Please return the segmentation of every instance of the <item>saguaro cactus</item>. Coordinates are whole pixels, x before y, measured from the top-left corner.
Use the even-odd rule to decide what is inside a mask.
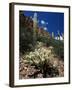
[[[52,37],[54,40],[54,32],[52,32]]]
[[[58,29],[58,34],[57,39],[60,40],[60,33]]]
[[[64,41],[64,34],[62,32],[62,37]]]
[[[34,13],[33,24],[33,42],[35,45],[36,41],[36,37],[37,25],[37,13]]]

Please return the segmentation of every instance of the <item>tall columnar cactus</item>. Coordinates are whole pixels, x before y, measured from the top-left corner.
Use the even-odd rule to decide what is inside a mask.
[[[64,34],[62,32],[62,37],[64,41]]]
[[[54,32],[52,32],[52,37],[54,40]]]
[[[34,13],[33,24],[33,42],[35,45],[36,41],[36,37],[37,25],[37,13]]]
[[[59,41],[60,39],[60,33],[58,29],[58,36],[57,37]]]

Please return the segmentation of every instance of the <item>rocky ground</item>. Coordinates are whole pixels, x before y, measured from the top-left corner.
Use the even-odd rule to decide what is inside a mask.
[[[42,42],[38,42],[34,51],[28,52],[26,52],[26,54],[20,56],[19,67],[19,78],[22,79],[37,78],[43,78],[46,77],[44,78],[55,77],[63,77],[64,75],[64,61],[61,59],[56,55],[55,54],[53,51],[53,47],[52,46],[46,47]]]

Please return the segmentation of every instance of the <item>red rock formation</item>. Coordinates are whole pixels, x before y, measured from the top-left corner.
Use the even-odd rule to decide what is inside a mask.
[[[22,13],[20,13],[20,27],[24,27],[30,30],[33,30],[33,22],[32,18],[26,16]],[[37,29],[38,34],[49,36],[48,35],[50,36],[49,32],[44,30],[43,28],[38,26]]]

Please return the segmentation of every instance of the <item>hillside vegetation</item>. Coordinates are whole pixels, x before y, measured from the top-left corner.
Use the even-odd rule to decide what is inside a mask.
[[[32,36],[34,35],[33,29],[33,25],[31,28],[28,23],[28,27],[27,25],[28,21],[26,23],[27,17],[23,16],[20,16],[20,36],[19,34],[20,38],[19,40],[20,44],[19,46],[20,54],[19,69],[19,78],[21,79],[36,78],[42,78],[57,77],[63,77],[64,75],[64,42],[59,40],[55,40],[54,38],[50,37],[50,36],[49,32],[46,32],[42,31],[45,33],[41,33],[35,32],[36,34],[36,36]],[[29,19],[29,23],[33,21],[29,18],[27,19]],[[24,21],[21,20],[23,19]],[[32,25],[31,23],[30,25]]]

